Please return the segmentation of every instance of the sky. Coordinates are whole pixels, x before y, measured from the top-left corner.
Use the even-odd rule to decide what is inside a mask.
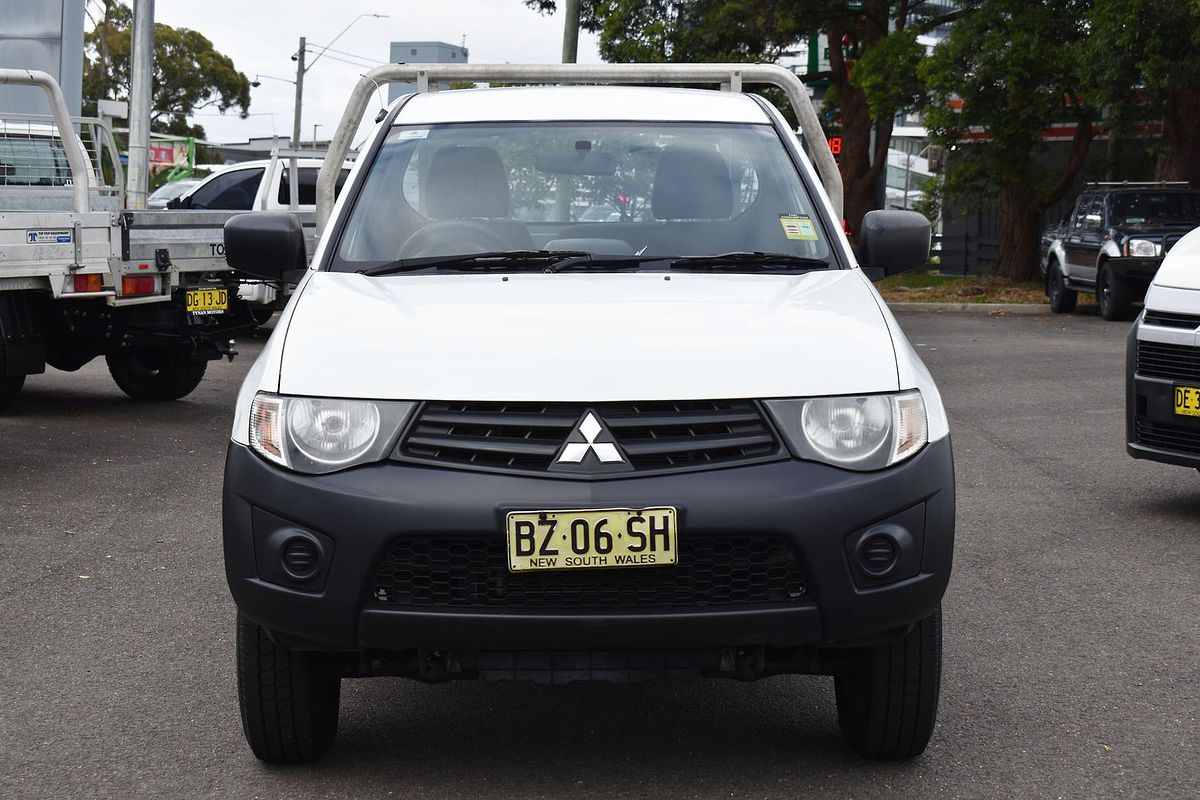
[[[520,0],[232,0],[156,0],[156,21],[175,27],[187,27],[205,34],[252,82],[258,74],[294,80],[296,64],[290,58],[297,50],[299,36],[306,36],[310,45],[325,45],[359,14],[387,14],[388,19],[361,18],[332,46],[337,50],[386,63],[391,41],[442,41],[460,45],[465,35],[470,63],[556,63],[561,60],[562,14],[546,18],[527,8]],[[202,124],[210,141],[234,142],[276,134],[285,139],[291,136],[294,104],[294,84],[262,77],[260,86],[251,90],[250,117],[242,121],[235,113],[221,115],[212,108],[202,110],[192,121]],[[301,137],[311,141],[315,122],[319,139],[329,139],[339,121],[348,94],[364,68],[336,61],[332,52],[306,72]],[[581,31],[578,60],[583,63],[600,61],[595,37]]]

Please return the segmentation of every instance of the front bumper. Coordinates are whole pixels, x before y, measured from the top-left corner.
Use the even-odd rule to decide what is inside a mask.
[[[398,651],[416,648],[490,650],[604,648],[676,648],[855,644],[898,630],[932,612],[945,592],[951,569],[955,510],[952,453],[949,438],[931,444],[905,464],[875,473],[855,473],[815,463],[790,460],[706,471],[591,482],[473,472],[396,463],[380,463],[323,476],[299,475],[268,464],[240,444],[229,446],[224,485],[224,548],[229,585],[240,612],[295,646],[348,651]],[[370,597],[376,569],[391,544],[409,535],[502,537],[505,512],[522,509],[639,507],[671,504],[679,510],[679,544],[683,555],[689,538],[739,533],[787,538],[803,564],[809,592],[801,600],[772,604],[593,610],[384,606]],[[904,527],[911,538],[901,555],[909,566],[895,580],[873,581],[856,570],[848,543],[881,524]],[[316,577],[301,585],[279,570],[277,547],[298,530],[320,543],[324,559]]]
[[[1129,333],[1127,342],[1126,385],[1126,440],[1127,452],[1132,458],[1150,460],[1180,466],[1200,468],[1200,418],[1174,414],[1174,392],[1177,385],[1195,385],[1199,381],[1145,376],[1137,372],[1137,351],[1138,333],[1142,324],[1140,317]]]
[[[1109,259],[1107,263],[1115,276],[1144,293],[1152,281],[1162,262],[1162,257],[1120,257]]]

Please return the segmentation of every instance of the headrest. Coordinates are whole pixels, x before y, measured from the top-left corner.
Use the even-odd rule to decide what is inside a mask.
[[[436,151],[431,161],[425,187],[426,195],[425,210],[428,217],[436,219],[467,218],[507,218],[511,207],[507,173],[496,150],[484,147],[452,146]]]
[[[657,220],[708,220],[729,218],[733,211],[733,188],[728,169],[721,155],[715,151],[682,147],[669,147],[662,152],[655,177],[651,201],[651,211]]]

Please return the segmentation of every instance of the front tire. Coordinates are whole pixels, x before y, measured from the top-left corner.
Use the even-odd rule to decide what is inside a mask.
[[[182,350],[128,350],[105,357],[112,377],[120,389],[133,399],[153,401],[169,401],[179,399],[189,394],[199,385],[206,371],[207,361],[194,361],[190,354]]]
[[[312,761],[330,750],[336,736],[340,701],[340,678],[325,668],[319,654],[293,650],[272,641],[263,629],[239,614],[237,621],[237,672],[239,704],[245,737],[255,756],[266,763],[297,764]]]
[[[1067,288],[1064,276],[1058,261],[1055,259],[1050,261],[1047,271],[1047,292],[1052,313],[1072,313],[1076,307],[1078,296],[1077,291]]]
[[[941,678],[942,642],[941,610],[939,606],[931,615],[917,622],[903,638],[891,643],[863,649],[854,654],[853,663],[834,677],[840,729],[848,742],[862,757],[881,760],[900,760],[913,758],[925,750],[935,727]]]
[[[1133,314],[1133,294],[1129,286],[1121,279],[1113,273],[1109,265],[1105,264],[1100,267],[1097,282],[1097,297],[1102,317],[1110,321],[1129,320]]]

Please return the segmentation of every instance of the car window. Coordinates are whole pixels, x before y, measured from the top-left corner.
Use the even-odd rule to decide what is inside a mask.
[[[1114,225],[1168,224],[1187,224],[1200,225],[1200,192],[1174,191],[1170,192],[1120,192],[1113,194],[1110,200],[1110,210]]]
[[[523,123],[513,122],[394,127],[371,167],[340,240],[335,268],[360,269],[364,263],[502,249],[580,249],[613,255],[643,253],[690,257],[756,249],[824,259],[830,255],[829,233],[779,137],[769,125],[701,123]]]
[[[215,176],[207,183],[198,188],[190,197],[190,207],[198,209],[239,210],[252,210],[255,197],[265,169],[260,167],[248,169],[235,170]]]
[[[299,167],[300,180],[298,188],[298,204],[316,206],[316,186],[319,168],[311,167]],[[277,199],[280,205],[286,206],[290,204],[290,171],[289,167],[283,167]],[[347,168],[340,170],[335,187],[335,197],[339,195],[351,171]]]

